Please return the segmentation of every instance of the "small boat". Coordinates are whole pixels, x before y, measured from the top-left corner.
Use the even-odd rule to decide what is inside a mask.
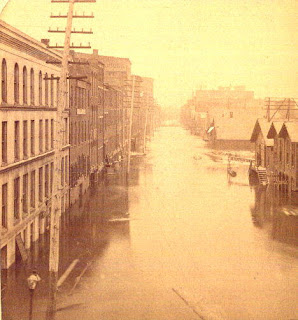
[[[236,177],[237,175],[237,173],[235,171],[230,168],[227,169],[228,174],[232,177]]]
[[[231,162],[230,156],[228,159],[227,174],[232,177],[236,177],[237,175],[237,174],[233,169],[232,171],[231,165],[230,161]]]

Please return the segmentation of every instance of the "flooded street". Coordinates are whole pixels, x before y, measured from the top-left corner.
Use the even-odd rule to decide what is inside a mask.
[[[60,268],[62,273],[74,259],[80,259],[78,264],[59,290],[57,320],[80,319],[129,320],[177,320],[200,319],[263,320],[298,319],[298,270],[297,217],[282,217],[278,211],[278,204],[288,203],[273,191],[262,188],[253,188],[248,185],[247,164],[236,163],[232,165],[238,176],[228,182],[225,161],[211,156],[205,142],[178,127],[161,127],[148,146],[147,156],[133,159],[130,177],[128,182],[123,173],[105,176],[102,186],[85,195],[81,203],[72,208],[62,222],[65,234],[61,242],[61,257]],[[5,275],[4,320],[17,319],[28,319],[28,295],[25,280],[26,268],[20,268]],[[35,293],[33,319],[45,319],[46,301],[47,252],[40,247],[46,247],[47,237],[32,249],[31,264],[36,265],[43,279]]]

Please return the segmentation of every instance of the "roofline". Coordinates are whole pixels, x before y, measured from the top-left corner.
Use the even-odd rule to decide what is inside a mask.
[[[58,56],[58,57],[62,58],[62,54],[57,50],[51,49],[49,48],[44,44],[42,42],[35,39],[16,28],[7,23],[1,19],[0,20],[0,27],[1,27],[10,31],[17,35],[19,37],[23,38],[23,41],[30,42],[32,43],[30,44],[37,46],[41,49],[43,49],[53,54]]]
[[[102,55],[98,55],[99,59],[100,57],[107,58],[119,59],[128,61],[130,64],[131,65],[132,64],[129,58],[121,57],[110,56]]]

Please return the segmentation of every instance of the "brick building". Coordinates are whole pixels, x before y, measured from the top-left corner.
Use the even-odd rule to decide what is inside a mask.
[[[44,234],[49,222],[49,216],[52,206],[52,191],[54,168],[54,148],[56,113],[58,102],[58,91],[60,71],[60,66],[48,64],[48,60],[61,60],[60,54],[47,48],[46,44],[39,42],[0,20],[1,99],[0,110],[0,135],[1,143],[0,158],[1,162],[0,173],[0,204],[2,221],[1,226],[1,256],[2,268],[9,268],[14,262],[26,257],[26,250],[30,248],[33,242],[37,241],[40,235]],[[62,213],[68,207],[69,197],[69,149],[68,128],[69,124],[68,111],[64,111],[63,150],[62,163],[57,164],[61,170],[61,188],[62,192],[61,205]]]
[[[94,184],[99,178],[100,173],[103,167],[103,130],[103,106],[104,102],[103,81],[103,64],[91,55],[72,52],[72,59],[75,63],[70,65],[70,74],[73,79],[70,80],[69,98],[70,104],[70,139],[71,143],[70,156],[70,174],[71,178],[70,185],[71,186],[70,197],[71,204],[75,203],[84,194],[91,184]]]

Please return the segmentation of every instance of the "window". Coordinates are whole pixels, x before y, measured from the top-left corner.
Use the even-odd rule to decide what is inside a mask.
[[[7,228],[7,215],[8,209],[7,211],[8,197],[8,190],[7,183],[2,185],[2,218],[2,227]]]
[[[45,167],[45,197],[48,198],[49,196],[49,167],[48,163]]]
[[[54,147],[54,119],[51,119],[51,149],[55,148]]]
[[[39,75],[39,104],[42,105],[42,73],[40,70]]]
[[[35,153],[35,121],[33,120],[31,120],[30,135],[30,143],[31,151],[31,155],[34,155]]]
[[[50,105],[53,106],[54,106],[54,86],[53,79],[54,75],[52,74],[51,73],[50,88]]]
[[[35,170],[31,172],[30,179],[30,206],[33,208],[35,208]]]
[[[289,152],[290,154],[290,141],[288,140],[286,140],[286,145],[285,143],[286,149],[286,164],[289,165],[290,157]]]
[[[60,88],[59,90],[60,86],[59,80],[58,78],[56,87],[57,93],[56,91],[57,96],[57,100],[56,105],[58,108],[59,98],[59,92]]]
[[[70,127],[70,143],[72,146],[73,142],[73,133],[74,135],[73,129],[73,125],[71,122]]]
[[[61,162],[61,184],[63,187],[64,183],[64,157],[62,157]]]
[[[23,213],[28,213],[28,174],[25,174],[23,177],[23,196],[22,201],[23,209]]]
[[[45,148],[47,152],[49,149],[49,121],[47,118],[45,121]]]
[[[43,169],[41,166],[39,169],[39,202],[41,203],[43,200]]]
[[[77,123],[74,123],[74,133],[73,144],[76,145],[77,143]]]
[[[3,122],[2,123],[2,144],[1,148],[2,152],[2,164],[6,164],[7,162],[7,122],[5,121]]]
[[[20,217],[20,179],[19,177],[14,179],[14,216],[15,220],[18,220]]]
[[[19,68],[17,63],[16,62],[14,69],[14,101],[15,103],[19,103]]]
[[[64,145],[66,145],[68,141],[68,119],[66,118],[64,118],[64,128],[63,137],[63,141]]]
[[[75,87],[75,96],[74,103],[76,108],[78,108],[78,89],[79,88]]]
[[[39,150],[41,154],[43,151],[43,120],[39,120]]]
[[[61,211],[63,214],[64,210],[64,196],[62,196],[61,199]]]
[[[74,93],[74,88],[72,85],[70,88],[70,92],[69,101],[70,107],[73,107],[73,103]]]
[[[48,78],[48,74],[46,72],[45,77],[45,105],[48,106],[49,102],[48,100],[49,98],[48,94],[49,96],[49,90],[48,86],[49,88],[48,80],[49,82]]]
[[[54,163],[52,162],[51,161],[50,170],[50,191],[52,194],[53,184],[54,168]]]
[[[68,156],[66,156],[65,159],[65,183],[68,184]]]
[[[30,76],[30,101],[31,105],[34,105],[35,103],[34,86],[34,71],[31,67]]]
[[[20,136],[19,121],[15,121],[14,126],[14,155],[15,161],[20,159]]]
[[[26,119],[24,122],[23,120],[23,158],[27,158],[28,154],[28,127]]]
[[[2,86],[2,95],[1,93],[2,98],[2,102],[7,102],[7,66],[6,61],[4,58],[2,61],[2,76],[1,80]]]
[[[27,104],[27,69],[24,65],[23,70],[23,104]]]
[[[81,140],[81,123],[82,122],[78,121],[78,130],[77,143],[80,144]]]

